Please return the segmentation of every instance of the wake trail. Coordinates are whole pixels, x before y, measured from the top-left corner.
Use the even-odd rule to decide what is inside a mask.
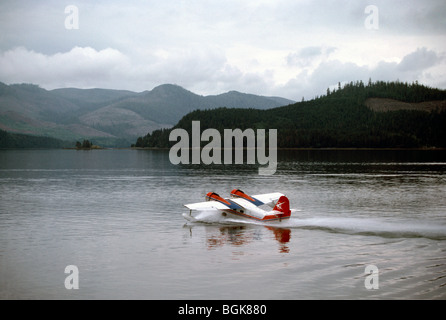
[[[279,222],[267,222],[245,219],[225,217],[218,213],[210,211],[203,211],[192,217],[187,214],[183,214],[186,220],[192,223],[199,223],[221,225],[267,226],[272,227],[294,229],[316,230],[328,232],[355,235],[360,235],[377,236],[389,238],[426,238],[436,240],[446,240],[446,223],[435,223],[431,221],[426,222],[417,220],[390,220],[386,218],[330,217],[295,217]]]

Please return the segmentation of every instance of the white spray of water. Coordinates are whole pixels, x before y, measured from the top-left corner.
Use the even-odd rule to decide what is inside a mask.
[[[385,218],[327,217],[312,217],[308,218],[292,217],[288,220],[281,221],[267,222],[245,219],[229,216],[223,216],[220,212],[214,211],[202,211],[192,217],[187,214],[182,215],[189,221],[201,223],[216,224],[239,224],[262,225],[293,229],[308,229],[319,230],[337,233],[353,234],[379,236],[395,238],[403,238],[424,237],[432,239],[442,240],[446,239],[446,224],[442,223],[433,224],[432,222],[428,223],[415,220],[396,221]]]

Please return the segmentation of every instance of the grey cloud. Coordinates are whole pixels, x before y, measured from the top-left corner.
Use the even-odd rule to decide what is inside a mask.
[[[312,72],[304,71],[299,74],[296,78],[292,79],[284,86],[280,90],[289,97],[296,100],[303,96],[310,99],[317,95],[325,94],[326,88],[336,86],[339,81],[341,83],[361,80],[365,83],[370,77],[372,80],[393,81],[399,80],[405,82],[411,82],[422,79],[428,70],[441,64],[445,59],[434,51],[426,48],[420,48],[404,56],[399,63],[382,61],[378,63],[375,67],[363,66],[350,62],[342,62],[338,60],[327,60],[320,63]],[[444,80],[438,79],[440,88]]]
[[[398,71],[413,71],[422,70],[433,66],[440,62],[443,59],[437,55],[437,53],[424,47],[422,48],[418,48],[416,51],[409,54],[404,57],[397,67]]]
[[[324,93],[327,87],[345,81],[374,79],[410,81],[423,76],[429,80],[428,84],[445,83],[444,77],[436,70],[429,79],[425,71],[439,65],[444,66],[443,54],[446,48],[436,40],[446,32],[446,2],[442,0],[373,1],[379,9],[380,29],[372,34],[364,28],[365,7],[371,3],[367,0],[309,1],[249,1],[229,0],[225,2],[197,0],[193,1],[109,0],[62,2],[56,0],[18,1],[0,1],[0,82],[32,82],[47,88],[68,86],[117,88],[139,91],[164,83],[176,83],[192,90],[198,87],[202,93],[216,93],[225,89],[280,95],[299,100],[301,95],[308,97]],[[346,52],[345,48],[354,48],[356,41],[366,35],[371,41],[359,41],[364,47],[357,52],[373,51],[375,38],[390,51],[374,68],[370,58],[354,57],[355,50]],[[80,19],[80,30],[66,30],[64,26],[64,9],[70,3],[79,7]],[[412,52],[395,63],[395,52]],[[248,58],[259,61],[258,65],[247,65]],[[298,75],[290,81],[290,70],[297,70]],[[351,59],[350,61],[330,60],[336,51],[338,59]]]
[[[403,34],[444,34],[446,31],[446,22],[445,18],[446,10],[446,2],[441,0],[434,0],[418,1],[414,0],[410,1],[400,1],[396,2],[383,0],[379,2],[380,14],[380,21],[382,21],[382,27],[388,31]]]
[[[17,83],[24,82],[38,84],[46,88],[54,88],[68,86],[76,86],[81,88],[102,86],[107,87],[111,85],[114,79],[124,76],[130,66],[129,61],[123,54],[116,50],[110,48],[98,51],[89,47],[82,48],[77,46],[68,52],[51,55],[47,55],[28,50],[22,47],[18,47],[0,54],[0,80],[9,83]]]
[[[88,88],[97,87],[138,91],[143,91],[164,83],[175,83],[198,93],[219,93],[223,91],[236,90],[261,94],[275,85],[267,80],[273,78],[270,70],[261,73],[243,72],[238,68],[229,64],[222,50],[218,48],[178,48],[168,51],[146,54],[141,57],[128,56],[118,50],[109,48],[98,50],[88,47],[76,47],[67,52],[48,55],[29,50],[23,47],[19,47],[0,53],[0,81],[8,83],[35,83],[47,89],[66,87]]]
[[[332,53],[336,51],[335,47],[312,46],[308,46],[301,49],[297,52],[289,54],[286,58],[287,65],[292,66],[299,66],[304,67],[311,63],[315,59],[321,57],[326,59]]]
[[[298,54],[299,57],[304,57],[302,58],[311,57],[317,56],[321,54],[322,54],[322,48],[317,46],[309,46],[311,47],[306,47],[300,50]]]

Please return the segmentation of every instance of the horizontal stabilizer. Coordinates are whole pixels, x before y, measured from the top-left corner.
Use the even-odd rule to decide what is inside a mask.
[[[254,195],[253,198],[257,199],[271,207],[274,207],[281,196],[284,196],[284,194],[280,193],[268,193],[270,194],[266,194]]]

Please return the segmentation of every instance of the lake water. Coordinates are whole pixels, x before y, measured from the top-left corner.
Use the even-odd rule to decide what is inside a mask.
[[[204,166],[175,166],[170,163],[168,151],[146,150],[2,150],[0,154],[0,299],[350,299],[446,299],[446,153],[442,151],[281,151],[277,171],[273,176],[259,176],[257,168],[248,165]],[[203,214],[198,222],[187,222],[182,215],[188,212],[182,204],[204,201],[204,195],[211,190],[227,196],[234,187],[251,194],[282,192],[289,197],[292,208],[298,209],[290,220],[277,225],[226,221],[212,213]],[[67,289],[64,282],[76,274],[64,271],[68,265],[77,266],[79,289]],[[374,274],[365,273],[366,266],[376,266]],[[379,287],[368,289],[366,284],[373,284]]]

